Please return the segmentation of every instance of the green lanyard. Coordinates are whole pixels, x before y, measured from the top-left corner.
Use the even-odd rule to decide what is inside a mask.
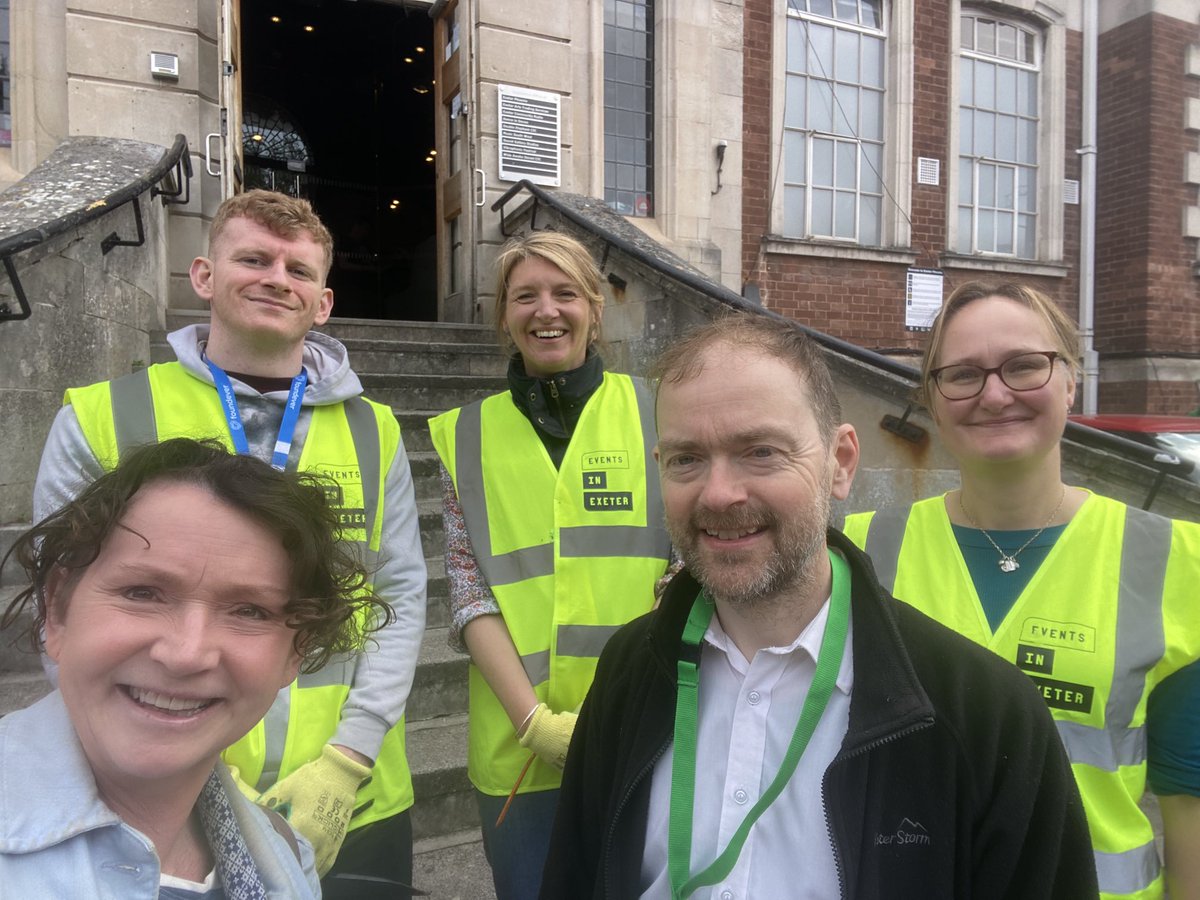
[[[683,634],[683,642],[696,650],[690,654],[684,653],[678,663],[678,691],[675,723],[668,846],[668,866],[673,900],[684,900],[700,887],[712,885],[723,879],[732,871],[753,825],[780,794],[790,779],[831,697],[844,653],[849,618],[850,572],[848,564],[836,553],[828,551],[832,567],[832,590],[828,616],[814,675],[791,740],[777,775],[733,835],[727,847],[707,868],[689,878],[694,799],[698,708],[698,649],[714,612],[713,602],[703,591],[696,597]]]

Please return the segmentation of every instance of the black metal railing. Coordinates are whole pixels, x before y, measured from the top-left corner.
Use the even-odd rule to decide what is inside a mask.
[[[727,287],[704,276],[671,265],[618,234],[608,231],[548,191],[523,179],[507,191],[490,207],[501,214],[501,232],[508,237],[508,223],[503,207],[519,193],[526,192],[532,197],[531,228],[536,229],[537,205],[542,204],[605,243],[605,258],[609,247],[615,248],[648,268],[728,307],[769,317],[799,329],[819,344],[836,353],[904,380],[915,390],[921,377],[917,369],[873,351],[817,330],[751,302]],[[1168,475],[1187,476],[1193,469],[1193,462],[1131,440],[1073,422],[1067,422],[1065,440],[1115,454],[1151,471],[1154,478],[1141,508],[1149,509]],[[920,440],[926,431],[908,420],[911,414],[921,407],[914,401],[910,401],[901,416],[885,416],[880,426],[906,440]]]
[[[136,238],[124,240],[115,230],[101,240],[101,250],[104,255],[119,246],[142,246],[145,236],[140,196],[149,190],[151,198],[161,197],[164,205],[186,205],[190,199],[192,168],[186,136],[178,133],[173,144],[149,171],[103,198],[97,198],[85,206],[31,229],[0,239],[0,260],[12,286],[18,307],[15,311],[9,303],[0,300],[0,322],[28,319],[31,314],[31,308],[13,261],[14,256],[35,247],[64,232],[111,213],[127,204],[132,204],[135,217]],[[169,187],[162,187],[163,182],[169,182]]]

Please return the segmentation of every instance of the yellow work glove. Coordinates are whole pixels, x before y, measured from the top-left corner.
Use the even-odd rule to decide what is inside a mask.
[[[575,712],[553,713],[545,703],[539,703],[532,715],[524,734],[519,736],[519,742],[522,747],[532,750],[540,759],[560,770],[564,767],[568,749],[578,716]]]
[[[371,769],[353,760],[330,745],[325,745],[320,757],[302,766],[264,792],[259,802],[283,815],[293,827],[305,836],[313,846],[318,875],[324,876],[333,865],[345,837],[348,825],[355,807],[355,798],[359,785],[370,775]]]
[[[235,785],[241,794],[252,803],[259,803],[262,795],[257,789],[250,785],[241,778],[239,767],[231,765],[228,767],[229,773]]]

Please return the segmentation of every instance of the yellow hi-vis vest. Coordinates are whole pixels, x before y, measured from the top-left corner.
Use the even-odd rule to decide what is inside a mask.
[[[1164,887],[1151,824],[1137,806],[1146,785],[1146,704],[1151,691],[1168,676],[1200,658],[1200,617],[1196,616],[1195,591],[1200,579],[1200,526],[1165,518],[1092,494],[1071,520],[996,632],[992,633],[945,511],[944,497],[935,497],[910,506],[848,516],[844,532],[870,556],[881,581],[895,596],[1017,665],[1030,676],[1049,706],[1073,767],[1087,814],[1102,898],[1144,900],[1163,897]]]
[[[116,380],[68,390],[64,401],[72,406],[87,442],[105,471],[115,467],[120,457],[135,446],[179,437],[218,439],[234,452],[223,409],[214,386],[193,376],[176,361],[152,366]],[[338,501],[343,540],[354,542],[369,572],[374,570],[380,545],[385,476],[400,443],[399,425],[388,408],[359,397],[341,403],[310,407],[312,415],[297,467],[333,478],[341,489]],[[354,674],[357,657],[335,659],[316,673],[304,674],[279,694],[263,721],[222,754],[227,763],[237,766],[244,781],[264,789],[318,756],[335,732]],[[413,789],[406,757],[403,718],[385,736],[369,780],[359,789],[351,830],[393,815],[413,805]]]
[[[436,450],[453,479],[478,565],[495,597],[537,698],[556,712],[578,710],[593,680],[597,657],[618,627],[652,608],[654,584],[666,570],[670,553],[653,450],[656,440],[652,399],[643,382],[608,372],[582,413],[558,470],[529,422],[506,392],[431,419],[430,430]],[[530,754],[518,745],[512,724],[496,696],[472,664],[469,679],[469,778],[480,791],[495,796],[509,793]],[[539,759],[533,763],[520,788],[521,793],[558,788],[562,774]]]

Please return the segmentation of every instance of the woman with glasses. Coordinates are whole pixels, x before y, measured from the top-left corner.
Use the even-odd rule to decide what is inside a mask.
[[[1047,296],[1027,286],[971,284],[955,289],[934,324],[923,360],[919,397],[932,414],[940,439],[960,467],[961,488],[910,506],[848,516],[844,531],[870,554],[882,582],[893,594],[1009,660],[1028,673],[1056,719],[1087,808],[1102,898],[1162,898],[1167,884],[1173,897],[1200,897],[1200,622],[1200,527],[1147,513],[1062,481],[1060,444],[1080,367],[1076,327]],[[1151,824],[1139,806],[1147,783],[1160,800],[1165,836],[1165,874],[1160,866]]]

